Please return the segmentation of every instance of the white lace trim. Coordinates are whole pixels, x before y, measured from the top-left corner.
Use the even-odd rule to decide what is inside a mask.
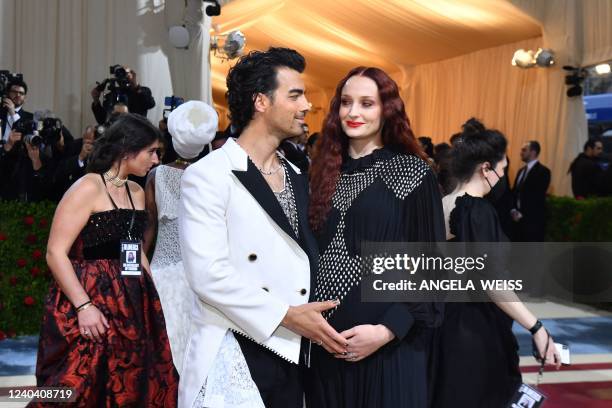
[[[213,363],[206,381],[199,393],[192,408],[265,408],[257,387],[251,377],[248,366],[239,345],[232,332],[228,329]]]
[[[194,295],[186,279],[182,262],[166,266],[162,266],[152,263],[151,268],[152,277],[161,301],[174,364],[179,374],[181,374],[184,353],[189,336],[190,318],[194,299]]]

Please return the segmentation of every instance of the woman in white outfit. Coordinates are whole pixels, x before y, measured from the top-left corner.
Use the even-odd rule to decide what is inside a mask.
[[[193,304],[194,295],[186,280],[182,263],[178,232],[178,215],[180,192],[180,181],[186,167],[196,160],[201,151],[214,137],[218,122],[216,111],[202,101],[189,101],[175,109],[168,117],[168,129],[172,137],[173,145],[179,158],[174,162],[156,167],[148,176],[145,190],[148,219],[147,228],[144,235],[144,251],[149,254],[154,248],[151,264],[152,276],[162,304],[174,364],[180,375],[189,330],[191,311]]]

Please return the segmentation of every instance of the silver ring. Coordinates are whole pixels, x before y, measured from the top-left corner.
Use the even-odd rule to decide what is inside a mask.
[[[319,346],[322,346],[323,344],[322,340],[320,340],[315,343]]]
[[[347,357],[349,359],[355,359],[356,357],[355,353],[351,352],[348,352]]]
[[[83,334],[86,335],[90,334],[89,333],[88,330],[84,329],[86,330],[83,330]]]

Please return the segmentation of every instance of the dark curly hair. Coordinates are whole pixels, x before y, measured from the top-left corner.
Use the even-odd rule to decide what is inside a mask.
[[[506,155],[507,141],[504,135],[499,131],[492,129],[487,129],[481,122],[474,118],[470,118],[462,127],[462,131],[457,137],[453,145],[451,171],[454,178],[460,182],[466,182],[470,180],[478,165],[488,161],[493,169]]]
[[[113,124],[105,130],[103,136],[97,139],[87,167],[87,172],[101,174],[109,170],[115,162],[124,156],[136,154],[161,139],[161,132],[142,115],[126,113],[119,116]]]
[[[347,153],[349,142],[348,137],[343,131],[339,114],[342,91],[348,79],[354,76],[363,76],[371,79],[376,83],[382,105],[382,116],[383,120],[382,139],[384,146],[398,152],[406,154],[413,154],[426,160],[426,156],[414,135],[401,98],[397,84],[381,69],[373,67],[358,67],[351,70],[339,83],[336,88],[335,94],[331,101],[329,111],[324,121],[322,135],[317,142],[316,147],[317,154],[313,159],[310,169],[310,185],[311,189],[309,213],[310,224],[315,231],[319,230],[322,226],[330,209],[332,196],[339,178],[343,157]]]
[[[293,49],[272,47],[265,51],[253,51],[241,57],[238,61],[229,71],[226,82],[227,86],[226,97],[230,112],[229,117],[239,135],[252,119],[254,114],[254,102],[257,94],[262,93],[271,98],[278,86],[277,77],[277,70],[285,66],[302,74],[306,65],[304,57]]]

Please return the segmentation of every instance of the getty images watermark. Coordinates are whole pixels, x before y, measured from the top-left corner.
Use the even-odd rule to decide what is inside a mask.
[[[510,301],[516,300],[516,295],[522,295],[531,299],[544,298],[584,302],[612,302],[612,243],[467,243],[453,242],[427,243],[367,242],[362,245],[360,258],[362,262],[361,288],[362,300],[375,302],[386,301],[418,302],[425,301],[466,302]]]
[[[411,279],[403,279],[396,281],[387,282],[382,279],[375,279],[373,283],[374,290],[418,290],[422,291],[443,290],[475,291],[478,284],[482,290],[490,291],[495,290],[522,290],[522,279],[496,279],[486,278],[487,261],[488,253],[476,257],[464,256],[453,257],[449,256],[427,256],[423,254],[412,256],[405,253],[392,256],[386,256],[373,257],[372,262],[372,274],[379,275],[389,271],[401,271],[410,275]],[[462,279],[458,277],[454,279],[440,279],[440,276],[432,278],[431,273],[441,271],[447,273],[452,272],[460,276],[467,272],[480,275],[481,279]],[[412,279],[417,272],[421,274],[429,274],[428,278],[418,279]]]

